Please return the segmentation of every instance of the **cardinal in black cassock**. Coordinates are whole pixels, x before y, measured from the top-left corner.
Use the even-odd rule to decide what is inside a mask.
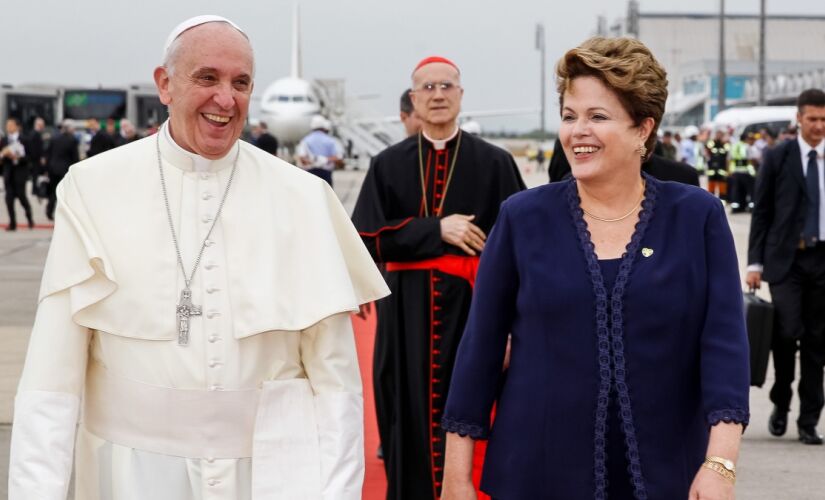
[[[435,57],[421,61],[413,74],[413,100],[424,127],[423,131],[385,150],[373,159],[354,210],[353,221],[375,261],[385,266],[387,281],[392,293],[379,304],[373,379],[378,422],[388,481],[388,499],[435,499],[440,497],[445,440],[440,421],[452,373],[455,356],[469,310],[478,257],[443,239],[442,221],[452,215],[475,216],[467,224],[487,235],[495,222],[502,201],[525,186],[511,154],[459,129],[455,121],[461,98],[458,68],[446,59]],[[428,138],[448,129],[441,140]]]

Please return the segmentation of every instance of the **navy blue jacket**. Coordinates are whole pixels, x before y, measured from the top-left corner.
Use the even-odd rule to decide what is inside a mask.
[[[616,413],[622,414],[635,465],[631,478],[642,498],[661,499],[687,498],[689,486],[704,459],[710,427],[720,421],[748,423],[748,349],[737,260],[733,240],[721,202],[697,187],[657,180],[647,175],[646,197],[637,230],[629,244],[613,290],[605,290],[598,264],[583,221],[574,180],[546,185],[514,195],[505,202],[483,253],[469,318],[460,346],[442,424],[446,430],[479,439],[489,438],[481,489],[498,499],[597,499],[604,482],[604,420],[607,400],[623,403]],[[508,333],[512,333],[511,366],[504,377],[501,369]],[[489,424],[490,409],[497,398],[496,418],[491,431]]]

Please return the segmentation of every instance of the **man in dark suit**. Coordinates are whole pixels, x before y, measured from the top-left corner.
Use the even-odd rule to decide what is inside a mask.
[[[7,119],[5,127],[7,136],[0,139],[0,164],[2,170],[5,192],[5,200],[9,218],[9,224],[6,231],[16,231],[16,216],[14,204],[15,199],[19,200],[24,209],[31,230],[34,226],[31,208],[25,190],[26,184],[30,177],[30,169],[18,118],[11,117]]]
[[[36,117],[32,122],[33,127],[24,141],[27,157],[29,162],[32,182],[32,187],[31,191],[33,196],[37,196],[37,177],[42,174],[45,163],[45,150],[43,133],[45,129],[45,122],[41,117]]]
[[[253,127],[254,144],[259,148],[277,157],[279,145],[278,141],[274,136],[269,133],[267,124],[265,122],[261,122]]]
[[[669,160],[656,154],[652,154],[642,165],[642,170],[652,176],[660,180],[667,181],[674,181],[695,186],[699,186],[699,177],[696,169],[687,164]],[[552,157],[548,168],[549,178],[549,182],[554,182],[562,180],[566,178],[570,175],[571,169],[559,140],[556,140]]]
[[[798,389],[800,400],[800,412],[797,422],[800,440],[806,444],[822,445],[824,439],[815,429],[825,402],[823,391],[823,368],[825,364],[825,200],[823,156],[825,145],[825,93],[815,88],[801,92],[798,101],[799,137],[785,141],[766,152],[758,173],[749,241],[747,285],[758,289],[763,279],[769,283],[775,309],[777,330],[773,336],[772,347],[776,379],[769,395],[775,407],[769,421],[769,432],[779,437],[785,433],[792,394],[796,352],[800,352],[801,374]]]
[[[87,153],[87,158],[91,157],[109,150],[115,147],[114,137],[105,130],[101,130],[99,121],[95,119],[91,119],[88,121],[89,131],[93,135]]]
[[[69,122],[64,122],[61,128],[60,134],[53,138],[50,143],[48,150],[48,158],[46,170],[49,178],[48,193],[48,201],[46,211],[47,216],[50,220],[54,220],[54,213],[56,205],[56,187],[66,174],[70,166],[79,161],[78,142],[74,135],[74,131]]]

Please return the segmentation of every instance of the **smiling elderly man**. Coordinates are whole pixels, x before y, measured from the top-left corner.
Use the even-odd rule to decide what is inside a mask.
[[[388,478],[388,499],[423,499],[440,497],[445,433],[440,429],[441,411],[445,403],[456,352],[467,317],[478,258],[503,200],[525,187],[511,154],[459,129],[457,121],[463,94],[458,66],[441,56],[422,60],[413,71],[411,96],[416,114],[421,118],[423,130],[376,155],[365,179],[352,218],[375,261],[385,264],[392,296],[379,304],[374,363],[374,384],[379,428]]]
[[[65,500],[75,451],[76,499],[227,500],[285,498],[360,499],[363,470],[362,396],[349,312],[386,294],[386,286],[333,192],[324,182],[238,139],[245,124],[253,82],[253,53],[246,35],[232,22],[212,15],[186,20],[172,32],[154,76],[162,102],[169,107],[170,119],[157,134],[74,165],[59,187],[55,231],[42,282],[40,302],[16,402],[10,466],[10,499]],[[82,393],[83,419],[74,443]]]

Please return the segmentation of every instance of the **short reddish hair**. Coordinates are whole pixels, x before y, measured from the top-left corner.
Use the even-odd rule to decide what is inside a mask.
[[[556,71],[557,90],[560,96],[560,108],[563,108],[564,94],[570,87],[573,80],[579,77],[590,76],[597,78],[615,94],[637,127],[647,117],[654,119],[654,126],[645,143],[649,155],[654,149],[657,138],[657,130],[663,116],[668,93],[668,82],[666,72],[643,43],[633,38],[615,38],[593,37],[577,47],[568,51],[557,64]]]

